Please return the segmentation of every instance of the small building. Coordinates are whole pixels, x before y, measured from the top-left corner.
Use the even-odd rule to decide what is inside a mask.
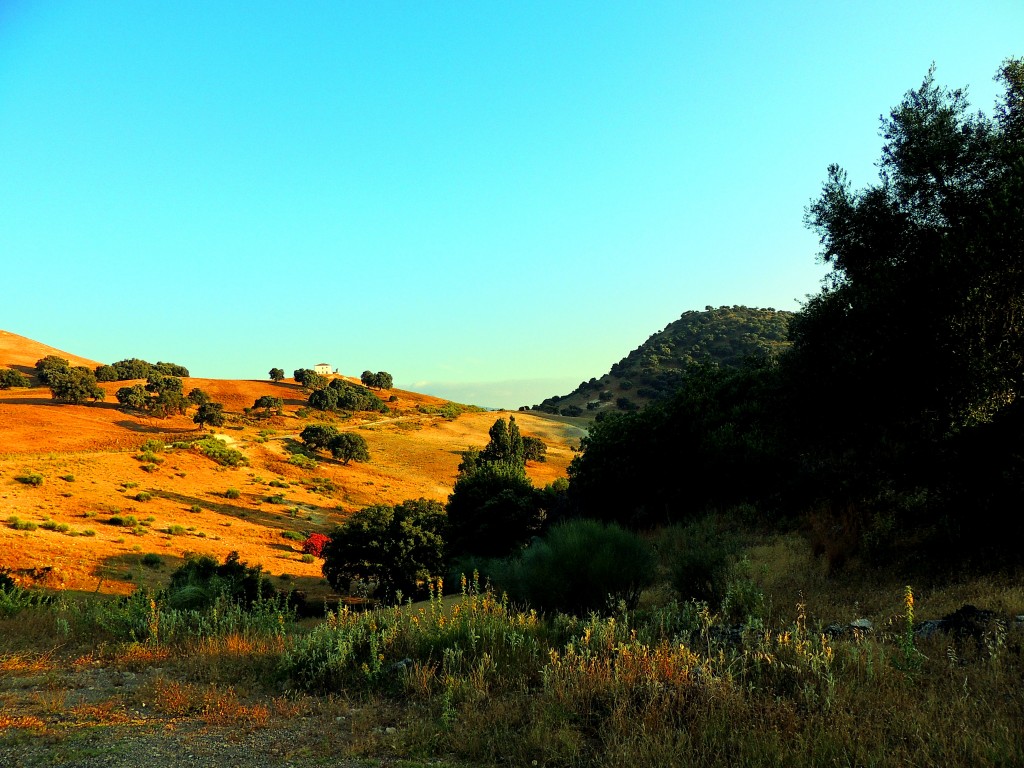
[[[332,371],[330,364],[326,363],[317,363],[314,367],[314,372],[321,375],[330,375]]]

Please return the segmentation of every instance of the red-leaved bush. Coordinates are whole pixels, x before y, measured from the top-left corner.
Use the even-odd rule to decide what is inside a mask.
[[[311,554],[317,557],[322,557],[322,553],[323,549],[329,541],[329,536],[321,533],[311,533],[303,543],[302,548],[303,553]]]

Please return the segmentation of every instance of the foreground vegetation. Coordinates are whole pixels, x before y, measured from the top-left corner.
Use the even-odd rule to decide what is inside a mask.
[[[749,539],[722,602],[680,601],[665,579],[650,587],[632,612],[620,605],[586,615],[544,614],[514,604],[470,576],[445,597],[435,581],[428,601],[358,611],[344,606],[315,620],[299,620],[286,597],[253,587],[260,571],[236,563],[219,567],[220,595],[190,608],[171,590],[112,600],[23,590],[6,581],[0,592],[1,751],[41,737],[56,750],[75,743],[75,716],[129,729],[134,712],[249,730],[287,728],[300,716],[316,724],[306,742],[289,731],[288,756],[441,758],[453,764],[581,766],[598,765],[1013,765],[1024,759],[1021,630],[1016,615],[1024,612],[1024,582],[1013,572],[950,584],[901,585],[900,574],[854,569],[831,579],[800,536]],[[57,696],[57,669],[119,669],[144,681],[134,690],[116,689],[106,702],[75,706],[75,692],[62,692],[60,712],[41,696],[15,707],[20,681],[51,669],[47,696]],[[920,633],[921,621],[949,614],[969,601],[996,616],[978,637]],[[175,588],[195,591],[198,566]]]

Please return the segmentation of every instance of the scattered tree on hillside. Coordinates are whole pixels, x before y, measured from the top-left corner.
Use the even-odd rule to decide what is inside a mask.
[[[322,549],[324,576],[336,591],[348,594],[353,581],[375,587],[375,596],[384,601],[396,600],[400,592],[403,597],[415,597],[432,577],[440,574],[443,568],[445,515],[440,502],[422,499],[407,500],[395,506],[375,505],[356,512],[330,534],[330,540]]]
[[[522,436],[523,446],[523,457],[527,461],[545,462],[547,447],[543,441],[538,438],[530,436]]]
[[[277,382],[282,381],[285,377],[285,373],[283,369],[275,367],[270,369],[269,373],[269,377],[272,381]]]
[[[150,395],[146,390],[144,385],[137,384],[130,387],[120,387],[115,394],[117,401],[126,408],[138,411],[146,411],[150,399]]]
[[[305,371],[302,375],[302,379],[301,383],[304,390],[313,392],[324,389],[328,385],[331,380],[324,376],[313,371]]]
[[[355,385],[341,379],[333,379],[328,386],[312,391],[308,400],[308,405],[319,410],[328,411],[344,410],[351,411],[368,411],[387,412],[387,406],[382,400],[368,389],[359,385]]]
[[[300,433],[300,439],[309,450],[313,451],[328,450],[331,440],[340,434],[336,427],[330,425],[316,424],[305,426]]]
[[[0,390],[4,390],[12,388],[17,388],[28,387],[32,384],[28,378],[19,372],[8,368],[0,370]]]
[[[203,431],[204,425],[209,425],[215,427],[224,425],[225,417],[223,411],[223,404],[212,401],[207,401],[200,404],[197,412],[193,417],[193,421],[197,424],[199,429]]]
[[[122,381],[140,379],[144,379],[148,377],[152,370],[151,364],[143,360],[136,358],[130,358],[113,363],[112,366],[117,372],[117,380]]]
[[[368,449],[365,439],[360,435],[349,432],[345,432],[332,437],[328,444],[328,448],[335,460],[342,460],[343,465],[348,465],[350,461],[367,462],[370,458]]]
[[[183,383],[181,379],[175,376],[165,375],[153,370],[148,377],[145,390],[154,394],[147,405],[147,410],[152,417],[163,418],[172,414],[184,414],[189,404],[188,400],[183,393]]]
[[[298,384],[303,385],[307,374],[311,374],[313,373],[312,369],[301,368],[299,369],[295,369],[293,373],[293,378]]]
[[[105,392],[98,385],[94,372],[85,366],[77,366],[73,368],[51,368],[46,371],[46,378],[53,399],[63,403],[82,404],[88,400],[101,401],[105,399]]]
[[[206,392],[199,388],[193,388],[189,393],[187,398],[190,403],[199,406],[206,402],[209,402],[211,398]]]
[[[95,374],[97,381],[104,382],[108,382],[119,381],[118,376],[117,369],[110,365],[101,364],[95,368]]]
[[[252,408],[254,409],[262,409],[264,412],[264,416],[269,418],[274,413],[280,414],[283,407],[283,400],[282,398],[265,395],[256,399]]]
[[[376,373],[366,370],[361,374],[361,381],[364,386],[374,388],[379,390],[386,389],[391,389],[393,385],[393,379],[390,373],[382,371]]]
[[[70,369],[70,364],[68,360],[54,355],[48,355],[35,362],[35,368],[37,376],[41,383],[48,386],[50,383],[50,377],[53,372],[63,372]]]

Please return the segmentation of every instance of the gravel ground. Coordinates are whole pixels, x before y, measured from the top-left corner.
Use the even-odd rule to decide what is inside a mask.
[[[290,701],[284,698],[243,701],[228,696],[225,704],[217,701],[202,710],[173,715],[174,693],[184,690],[195,697],[217,689],[208,685],[168,682],[160,668],[132,672],[113,667],[60,670],[0,670],[0,768],[270,768],[328,766],[343,768],[397,765],[391,759],[360,761],[344,757],[360,714],[341,702],[327,705],[316,699]],[[389,740],[397,737],[397,728],[377,729],[368,736],[387,754]],[[168,684],[171,694],[154,695],[161,683]]]

